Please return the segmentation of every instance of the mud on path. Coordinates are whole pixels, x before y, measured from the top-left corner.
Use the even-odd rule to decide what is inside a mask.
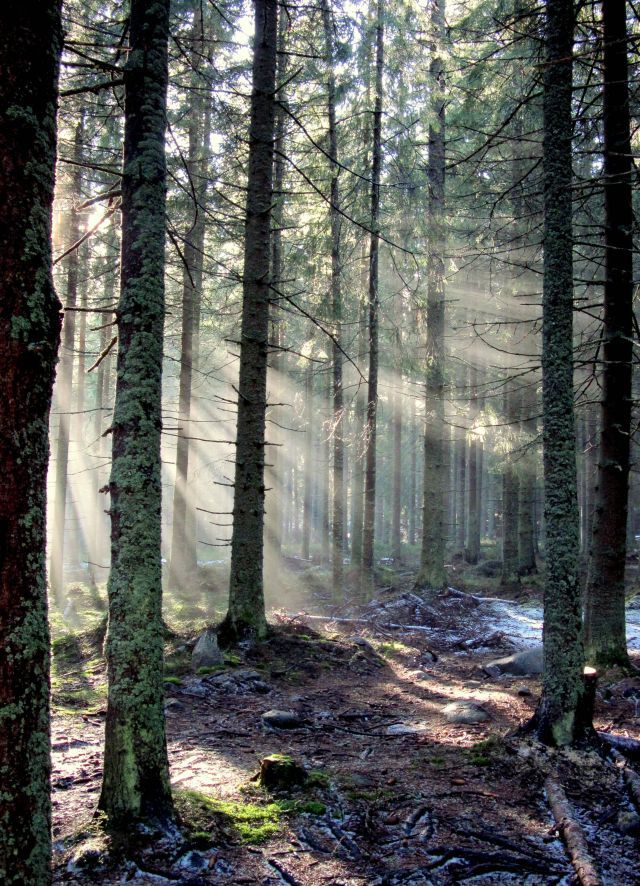
[[[640,883],[640,820],[628,797],[620,768],[591,752],[557,752],[506,736],[532,715],[540,691],[539,677],[490,677],[482,667],[523,642],[501,630],[499,605],[449,593],[428,602],[402,586],[361,609],[309,614],[272,613],[275,635],[260,649],[238,651],[223,670],[206,675],[181,674],[168,683],[166,708],[172,783],[182,805],[194,792],[216,798],[218,805],[197,833],[149,835],[124,853],[106,839],[93,819],[99,791],[104,712],[100,705],[58,714],[53,723],[55,882],[62,883],[284,884],[306,886],[321,884],[553,884],[573,882],[573,869],[557,831],[542,787],[547,774],[555,773],[563,785],[604,884]],[[640,679],[612,674],[600,681],[596,728],[639,739]],[[274,753],[289,755],[313,773],[309,785],[282,796],[268,796],[251,782],[261,758]],[[454,702],[468,702],[487,719],[474,723],[448,722],[444,708]],[[87,696],[98,691],[103,675],[97,665],[83,676]],[[292,712],[287,721],[270,712]],[[243,808],[252,822],[243,824]]]

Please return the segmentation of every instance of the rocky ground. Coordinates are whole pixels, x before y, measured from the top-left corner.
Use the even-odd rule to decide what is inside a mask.
[[[562,785],[603,884],[640,883],[640,818],[629,793],[624,759],[607,760],[593,750],[557,752],[511,734],[532,716],[540,690],[539,675],[526,675],[535,665],[536,653],[526,659],[525,673],[508,673],[514,666],[491,663],[535,645],[539,637],[541,611],[537,605],[497,602],[450,590],[427,600],[412,590],[410,577],[399,577],[366,607],[333,609],[321,603],[304,613],[273,611],[274,636],[261,648],[236,650],[221,666],[194,675],[189,665],[193,641],[174,636],[168,643],[167,717],[172,780],[181,819],[180,831],[139,835],[125,847],[104,832],[94,813],[100,784],[104,710],[104,670],[94,636],[69,634],[58,643],[54,689],[55,715],[53,727],[55,882],[64,883],[290,884],[373,884],[557,884],[573,882],[574,872],[543,788],[550,775]],[[600,676],[596,712],[597,730],[640,740],[640,678],[614,672]],[[306,783],[284,792],[267,792],[253,781],[261,759],[272,754],[286,755],[306,768]],[[640,625],[632,624],[631,635],[640,635]]]

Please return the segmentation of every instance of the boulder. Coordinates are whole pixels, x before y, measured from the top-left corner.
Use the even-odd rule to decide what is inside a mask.
[[[492,676],[498,676],[502,674],[521,676],[531,674],[535,675],[543,673],[543,646],[536,646],[490,662],[484,666],[484,670]]]
[[[474,724],[488,721],[490,718],[489,714],[475,702],[466,700],[453,702],[445,706],[442,711],[445,718],[449,723],[462,724]]]
[[[292,711],[285,711],[272,709],[262,714],[262,720],[265,725],[272,728],[285,729],[296,729],[301,728],[306,724],[304,718]]]
[[[192,653],[192,669],[197,672],[201,668],[213,667],[224,664],[224,656],[218,645],[216,632],[208,628],[201,634],[196,643]]]

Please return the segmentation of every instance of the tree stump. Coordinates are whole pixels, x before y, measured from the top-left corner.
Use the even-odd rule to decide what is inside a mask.
[[[260,770],[258,778],[259,784],[268,790],[285,790],[303,785],[308,780],[308,774],[304,766],[296,762],[290,757],[279,754],[272,754],[260,760]]]

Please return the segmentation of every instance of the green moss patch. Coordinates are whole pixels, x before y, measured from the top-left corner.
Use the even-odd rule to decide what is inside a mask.
[[[196,839],[201,845],[204,834],[209,834],[211,843],[224,839],[231,842],[239,841],[244,844],[259,844],[279,834],[283,810],[280,804],[275,802],[259,804],[220,800],[195,791],[180,791],[174,795],[175,806],[186,834],[190,840]]]

